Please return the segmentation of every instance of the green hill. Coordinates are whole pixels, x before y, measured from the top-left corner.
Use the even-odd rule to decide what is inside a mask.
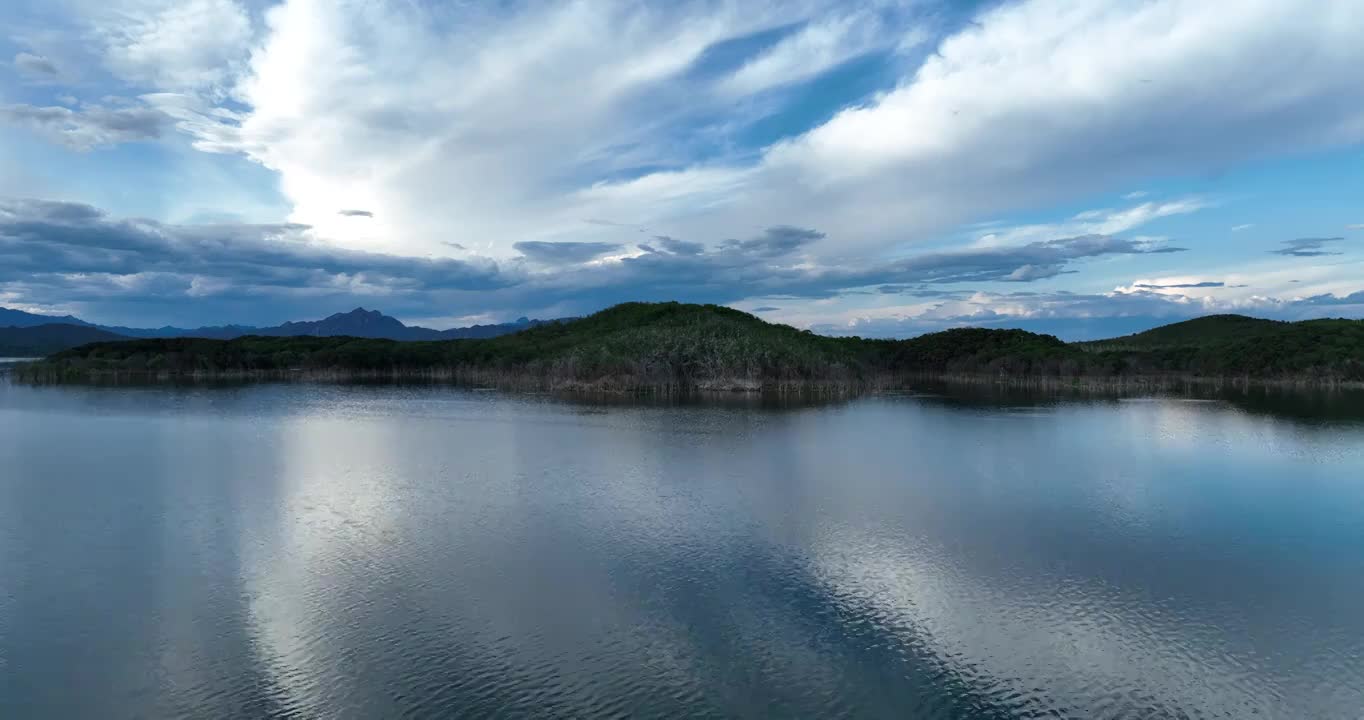
[[[1213,315],[1164,326],[1130,336],[1075,344],[1079,348],[1101,357],[1122,359],[1125,372],[1141,374],[1160,373],[1215,377],[1247,377],[1273,379],[1290,378],[1364,380],[1364,320],[1329,319],[1289,322],[1268,320],[1236,315]]]
[[[1170,347],[1209,346],[1224,342],[1236,341],[1269,335],[1291,327],[1292,323],[1256,318],[1233,314],[1222,314],[1201,317],[1156,328],[1140,333],[1114,338],[1076,344],[1087,349],[1148,349]]]
[[[1364,381],[1364,320],[1325,319],[1293,322],[1275,323],[1271,326],[1252,324],[1243,336],[1227,335],[1205,338],[1189,337],[1180,344],[1169,344],[1141,352],[1106,351],[1105,355],[1123,354],[1132,358],[1135,371],[1175,373],[1206,376],[1245,377],[1276,379],[1337,379],[1353,381]]]
[[[245,337],[227,341],[181,338],[102,343],[57,353],[28,373],[63,376],[117,373],[273,373],[283,371],[342,371],[359,375],[440,375],[494,382],[503,380],[562,386],[590,386],[619,389],[640,387],[747,388],[793,384],[862,382],[879,367],[879,351],[884,343],[830,338],[767,322],[733,309],[711,305],[625,303],[576,321],[543,324],[514,334],[492,338],[428,342],[409,342],[341,337]]]
[[[1364,381],[1364,321],[1322,320],[1288,323],[1219,315],[1176,324],[1124,338],[1088,343],[1066,343],[1054,337],[1019,330],[955,329],[900,341],[826,337],[775,324],[723,306],[670,303],[626,303],[578,320],[550,323],[496,338],[417,342],[341,337],[246,337],[229,340],[177,338],[98,343],[58,353],[21,371],[26,377],[56,379],[111,375],[217,375],[272,376],[303,373],[361,377],[427,376],[485,383],[557,388],[638,389],[733,389],[884,386],[915,378],[948,376],[1017,381],[1095,379],[1201,378],[1323,382]]]
[[[1021,330],[1001,329],[959,328],[925,335],[889,344],[889,356],[886,361],[889,367],[917,374],[1059,374],[1064,363],[1076,364],[1083,356],[1079,350],[1050,335],[1044,335]]]

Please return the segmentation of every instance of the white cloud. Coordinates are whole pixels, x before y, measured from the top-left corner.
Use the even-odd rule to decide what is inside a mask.
[[[1111,4],[1032,0],[999,6],[943,41],[917,72],[863,106],[845,109],[824,125],[753,155],[741,148],[696,159],[700,143],[727,144],[710,134],[731,121],[738,96],[802,79],[894,34],[841,5],[689,2],[659,7],[610,2],[524,7],[507,16],[487,9],[437,11],[406,4],[352,4],[289,0],[268,14],[264,37],[235,93],[245,112],[180,111],[182,125],[206,149],[241,152],[277,171],[296,220],[349,244],[401,252],[449,253],[451,241],[481,253],[506,256],[520,240],[632,242],[638,229],[583,223],[595,217],[709,243],[780,222],[818,228],[829,236],[815,251],[823,258],[877,251],[931,238],[958,223],[1163,174],[1199,173],[1269,153],[1364,140],[1364,99],[1355,77],[1364,60],[1364,6],[1350,0],[1319,0],[1311,13],[1271,0],[1237,0],[1217,4],[1180,0]],[[807,25],[720,81],[732,97],[714,100],[685,71],[714,44],[802,21]],[[1115,228],[1140,222],[1170,203],[1147,203],[1109,220]],[[345,223],[337,213],[348,206],[374,210],[375,223]]]
[[[103,47],[105,61],[110,71],[123,79],[141,86],[173,91],[212,90],[231,80],[245,58],[252,36],[251,20],[245,8],[235,0],[127,0],[111,3],[90,16],[94,34]]]
[[[1010,245],[1036,241],[1050,238],[1083,235],[1114,235],[1128,232],[1161,218],[1190,214],[1211,206],[1205,199],[1190,197],[1161,203],[1148,202],[1122,209],[1100,209],[1084,211],[1075,215],[1069,220],[1056,223],[1043,223],[1001,228],[991,228],[990,232],[980,238],[978,244],[988,246]]]
[[[870,52],[892,48],[899,52],[911,50],[928,40],[928,33],[921,27],[887,27],[877,12],[865,11],[815,22],[784,38],[774,46],[746,63],[719,84],[721,91],[731,95],[741,96],[796,83],[815,77],[838,65]]]
[[[803,249],[812,267],[836,267],[909,254],[908,244],[937,240],[966,223],[1058,201],[1108,194],[1163,176],[1203,175],[1261,156],[1364,141],[1364,95],[1355,76],[1364,62],[1364,5],[1350,0],[1313,0],[1311,13],[1273,0],[1146,0],[1137,4],[1026,0],[996,5],[945,37],[918,70],[901,67],[911,56],[898,57],[885,68],[903,75],[894,85],[839,112],[820,126],[761,148],[740,140],[747,121],[788,101],[806,109],[824,99],[800,96],[799,84],[852,58],[914,46],[926,32],[911,2],[886,2],[861,12],[833,0],[695,0],[653,5],[616,0],[501,5],[287,0],[255,16],[236,0],[81,0],[107,68],[145,92],[142,101],[172,117],[202,150],[240,154],[276,172],[294,222],[313,224],[317,236],[349,246],[402,254],[515,256],[518,241],[636,244],[658,234],[711,246],[779,224],[815,228],[827,236]],[[1082,213],[1062,222],[988,228],[985,245],[1007,246],[1081,235],[1115,235],[1208,206],[1201,198],[1154,200],[1140,190],[1122,195],[1131,205]],[[756,33],[787,33],[773,45],[718,68],[702,64],[718,46],[732,49]],[[66,122],[84,107],[25,109],[25,122]],[[33,55],[80,68],[49,46],[28,43]],[[362,222],[342,212],[358,207],[374,215]],[[106,113],[136,109],[104,103]]]
[[[1246,149],[1228,141],[1254,128],[1280,143],[1303,144],[1304,123],[1324,128],[1331,140],[1358,139],[1364,102],[1354,90],[1352,66],[1364,53],[1353,38],[1364,23],[1364,8],[1353,2],[1323,0],[1311,16],[1269,0],[1239,0],[1215,5],[1184,0],[1165,0],[1136,4],[1098,4],[1037,0],[1003,6],[982,16],[974,26],[946,40],[910,82],[868,107],[849,110],[788,148],[802,164],[852,173],[919,160],[966,145],[978,152],[993,148],[1013,150],[977,159],[1005,173],[1036,169],[1036,162],[1088,158],[1093,163],[1128,155],[1123,130],[1150,144],[1131,156],[1148,156],[1147,166],[1172,162],[1172,151],[1193,151],[1206,158],[1241,154]],[[1276,62],[1286,45],[1303,51],[1291,60]],[[1345,90],[1345,98],[1328,98],[1326,91]],[[1182,137],[1159,136],[1180,128]]]
[[[1254,227],[1254,224],[1250,223],[1244,224],[1239,224],[1232,227],[1231,230],[1233,232],[1240,232]]]
[[[945,40],[913,78],[869,106],[845,110],[824,126],[772,150],[766,166],[802,193],[796,206],[829,210],[809,194],[855,203],[862,214],[901,215],[895,226],[920,229],[940,218],[970,216],[1098,190],[1125,178],[1198,172],[1269,152],[1364,139],[1364,97],[1350,68],[1364,62],[1364,47],[1350,38],[1364,26],[1364,6],[1351,2],[1323,2],[1309,15],[1267,0],[1211,4],[1170,0],[1131,4],[1078,3],[1038,0],[1001,6],[964,31]],[[822,225],[836,238],[840,229]]]
[[[700,111],[683,73],[712,44],[787,23],[800,8],[786,5],[691,3],[653,8],[631,3],[576,3],[550,8],[536,5],[504,17],[473,11],[452,19],[431,8],[383,3],[355,6],[292,0],[268,12],[266,40],[255,52],[235,95],[251,109],[240,117],[212,118],[180,97],[178,116],[204,149],[241,152],[281,174],[281,189],[294,205],[293,218],[352,244],[409,252],[449,252],[448,241],[485,253],[507,254],[515,241],[603,233],[603,226],[585,227],[583,217],[603,217],[616,221],[657,220],[671,208],[668,176],[660,174],[639,187],[597,191],[600,181],[639,166],[678,165],[692,156],[670,127]],[[361,229],[338,222],[337,210],[346,207],[372,208],[377,221]],[[698,182],[688,178],[676,190],[689,197],[697,191]],[[591,211],[601,205],[610,215]]]

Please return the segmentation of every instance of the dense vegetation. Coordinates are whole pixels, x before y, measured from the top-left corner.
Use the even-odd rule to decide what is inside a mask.
[[[339,372],[357,375],[440,375],[487,381],[623,389],[639,387],[750,387],[823,382],[860,384],[876,366],[877,344],[824,337],[765,322],[741,312],[719,306],[626,303],[577,321],[544,324],[501,337],[431,342],[406,342],[346,337],[245,337],[227,341],[185,338],[139,340],[91,345],[56,354],[27,371],[28,376],[62,377],[116,373],[273,373],[285,371]]]
[[[61,350],[89,343],[118,341],[126,338],[111,332],[88,326],[55,323],[21,327],[0,327],[0,357],[42,357]]]
[[[1222,343],[1248,340],[1274,334],[1292,328],[1292,323],[1228,314],[1206,316],[1159,327],[1140,333],[1104,340],[1078,343],[1082,347],[1094,350],[1147,350],[1163,348],[1216,345]]]
[[[1354,320],[1326,319],[1283,323],[1272,329],[1263,329],[1246,337],[1235,337],[1178,345],[1163,345],[1142,353],[1132,353],[1134,370],[1142,372],[1176,372],[1215,376],[1245,376],[1261,378],[1295,378],[1364,381],[1364,321]],[[1107,356],[1120,351],[1101,350]]]
[[[609,389],[668,388],[687,389],[881,385],[916,377],[945,376],[1017,380],[1205,378],[1324,382],[1364,381],[1364,321],[1322,320],[1287,323],[1232,316],[1212,316],[1109,341],[1074,343],[1020,330],[956,329],[900,341],[826,337],[767,322],[733,309],[711,305],[625,303],[580,320],[551,323],[496,338],[417,342],[341,337],[245,337],[227,341],[183,338],[100,343],[61,352],[22,371],[32,379],[128,374],[139,375],[330,373],[354,376],[435,376],[484,382]]]

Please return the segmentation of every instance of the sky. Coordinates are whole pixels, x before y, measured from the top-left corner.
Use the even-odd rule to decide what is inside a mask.
[[[1111,336],[1208,313],[1235,312],[1273,318],[1364,317],[1364,9],[1360,0],[1110,0],[619,1],[248,0],[7,0],[0,10],[0,306],[128,326],[271,325],[366,306],[427,327],[580,315],[628,300],[714,302],[821,333],[903,337],[956,326],[1018,327],[1076,339]]]

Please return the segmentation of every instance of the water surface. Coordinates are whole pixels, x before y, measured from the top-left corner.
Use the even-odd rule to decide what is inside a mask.
[[[156,388],[26,387],[0,383],[0,718],[288,717],[475,717],[1358,718],[1364,705],[1364,430],[1358,395],[1289,399],[1269,394],[1213,401],[906,396],[791,407],[751,401],[704,405],[594,404],[435,387],[292,385]]]

